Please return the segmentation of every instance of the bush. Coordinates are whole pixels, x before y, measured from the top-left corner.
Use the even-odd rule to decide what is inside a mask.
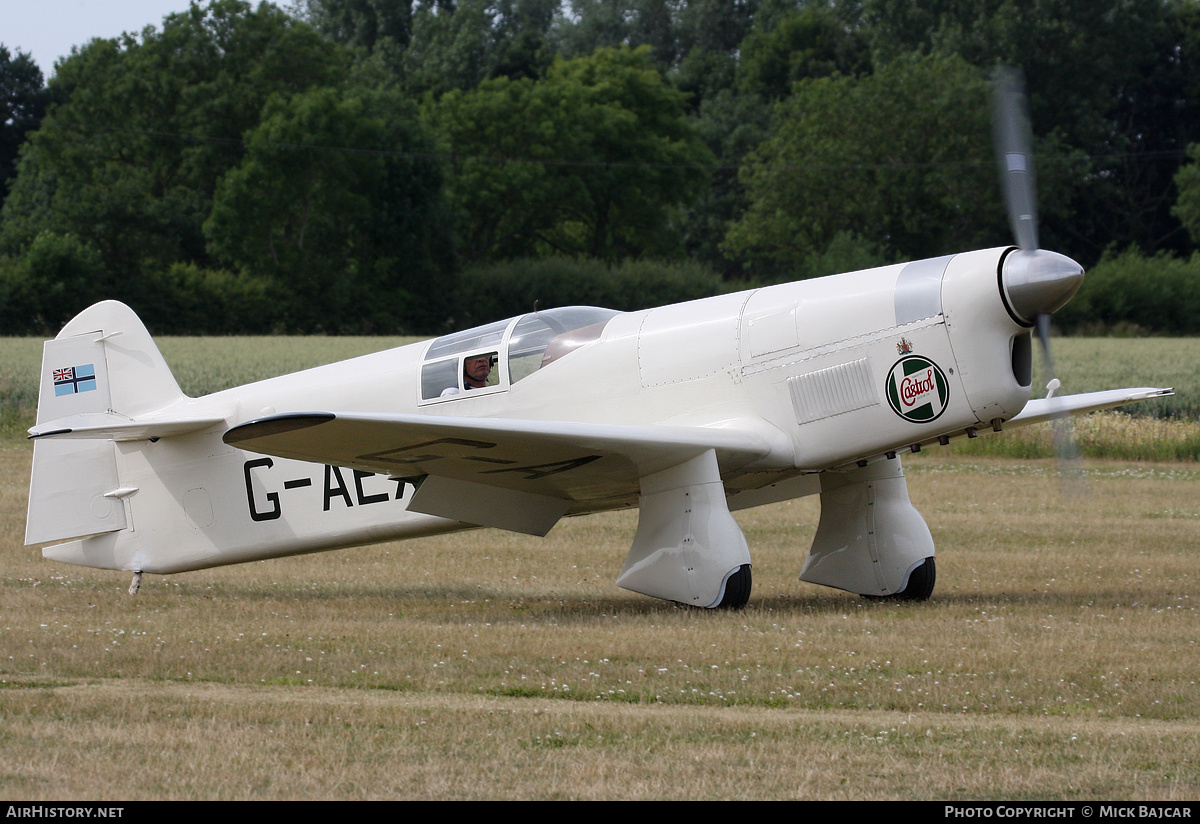
[[[1148,258],[1135,248],[1116,255],[1108,254],[1087,274],[1078,294],[1055,316],[1055,323],[1060,329],[1081,334],[1147,334],[1200,335],[1200,254],[1193,254],[1190,259],[1182,259],[1164,251]]]
[[[52,335],[77,313],[92,303],[105,297],[112,286],[109,275],[98,252],[73,234],[43,231],[34,239],[26,253],[20,259],[7,259],[0,263],[0,333],[7,335]]]
[[[131,305],[150,329],[175,335],[198,334],[260,334],[281,331],[285,322],[279,286],[266,279],[219,270],[207,270],[191,264],[176,263],[160,275],[147,278],[151,286]]]

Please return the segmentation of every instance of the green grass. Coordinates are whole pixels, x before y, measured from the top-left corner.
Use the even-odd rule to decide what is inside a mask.
[[[1059,394],[1076,394],[1115,388],[1144,386],[1174,388],[1175,395],[1134,404],[1116,410],[1075,417],[1058,424],[1044,424],[1007,430],[998,435],[984,429],[976,439],[955,441],[950,450],[958,455],[999,457],[1023,460],[1062,457],[1065,453],[1091,458],[1137,461],[1200,461],[1200,338],[1056,338],[1052,342],[1056,370],[1063,386]],[[1036,351],[1033,397],[1045,395],[1045,365]]]
[[[1000,435],[984,429],[975,440],[956,440],[949,448],[955,455],[988,456],[1022,460],[1057,458],[1070,462],[1080,457],[1132,461],[1194,461],[1200,459],[1200,421],[1132,415],[1119,411],[1102,411],[1061,421],[1018,428],[1006,428]]]
[[[1068,337],[1052,339],[1052,350],[1058,375],[1062,382],[1061,394],[1072,394],[1124,387],[1174,387],[1176,395],[1144,402],[1128,407],[1129,413],[1138,416],[1164,417],[1200,421],[1200,338],[1078,338]],[[1035,363],[1034,397],[1045,395],[1041,354],[1035,345]]]

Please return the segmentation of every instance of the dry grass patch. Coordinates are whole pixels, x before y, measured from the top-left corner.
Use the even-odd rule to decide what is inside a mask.
[[[108,800],[163,799],[797,799],[978,798],[1105,800],[1124,798],[1182,800],[1194,798],[1198,785],[1179,767],[1192,759],[1198,725],[1128,720],[1037,719],[754,708],[633,707],[622,705],[447,695],[402,696],[321,688],[304,690],[122,681],[6,693],[1,772],[5,797]]]
[[[567,520],[541,540],[489,530],[148,579],[136,598],[125,595],[128,575],[51,564],[21,544],[29,447],[0,441],[0,538],[6,553],[0,600],[0,795],[6,798],[824,798],[1189,799],[1200,793],[1195,743],[1200,710],[1196,665],[1200,474],[1192,464],[1090,464],[1086,496],[1064,496],[1051,463],[959,458],[934,451],[907,462],[911,494],[939,543],[939,584],[930,603],[872,602],[796,580],[820,513],[815,497],[738,513],[754,553],[755,595],[745,611],[711,612],[680,608],[620,590],[613,583],[636,526],[636,512]]]
[[[983,431],[979,438],[955,441],[950,451],[959,456],[1001,457],[1025,460],[1056,457],[1065,448],[1058,445],[1060,439],[1067,442],[1066,452],[1083,457],[1125,461],[1152,462],[1196,461],[1200,456],[1200,421],[1134,416],[1122,411],[1102,411],[1071,418],[1065,422],[1036,424],[1031,426],[1005,429],[1001,435]],[[1135,412],[1140,411],[1135,405],[1126,409]]]

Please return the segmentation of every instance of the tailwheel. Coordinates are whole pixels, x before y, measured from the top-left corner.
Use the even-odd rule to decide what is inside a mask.
[[[748,603],[752,588],[751,564],[744,564],[731,574],[725,583],[724,592],[721,598],[714,607],[720,609],[740,609]]]

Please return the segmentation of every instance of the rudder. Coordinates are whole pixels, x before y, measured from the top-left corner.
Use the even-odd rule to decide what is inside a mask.
[[[186,399],[143,323],[130,308],[116,301],[105,301],[86,309],[69,322],[54,340],[45,342],[40,378],[37,424],[30,432],[35,440],[25,542],[29,545],[125,529],[128,522],[117,470],[113,430],[119,430]],[[77,433],[90,429],[104,431],[81,439]]]

